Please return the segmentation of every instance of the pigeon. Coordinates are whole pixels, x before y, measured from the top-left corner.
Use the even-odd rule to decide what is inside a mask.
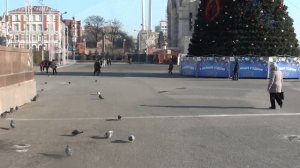
[[[44,90],[45,89],[41,89],[42,93]]]
[[[47,84],[47,82],[44,82],[44,84]]]
[[[70,80],[68,83],[69,84],[71,84]]]
[[[97,92],[97,93],[99,97],[99,99],[104,99],[102,96],[100,91]]]
[[[38,97],[38,95],[37,95],[33,97],[32,100],[32,101],[36,101]]]
[[[15,108],[16,112],[19,108],[17,105]]]
[[[68,144],[65,148],[66,157],[67,156],[72,156],[72,152],[73,154],[72,150],[69,146]]]
[[[1,118],[6,118],[6,117],[9,112],[7,111],[6,111],[1,114]]]
[[[135,136],[134,135],[130,135],[128,138],[128,139],[132,144],[135,139]]]
[[[10,108],[10,109],[9,113],[13,113],[13,108]]]
[[[13,120],[11,120],[10,125],[11,128],[15,128],[15,124]]]
[[[110,139],[113,135],[113,130],[109,130],[111,131],[107,131],[105,134],[105,138],[107,139]]]
[[[120,115],[117,116],[119,121],[120,119],[121,121],[122,116]]]
[[[97,80],[95,80],[95,83],[97,83]]]
[[[73,136],[75,136],[79,134],[83,133],[83,131],[75,130],[73,130],[72,133]]]

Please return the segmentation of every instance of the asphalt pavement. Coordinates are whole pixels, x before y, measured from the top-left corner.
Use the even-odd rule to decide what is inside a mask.
[[[108,168],[300,168],[300,121],[299,104],[300,80],[284,80],[284,89],[286,98],[282,109],[268,110],[270,105],[268,92],[266,91],[268,80],[264,79],[242,79],[235,81],[224,79],[183,77],[178,74],[177,65],[172,76],[167,73],[168,65],[132,64],[116,64],[102,68],[101,76],[93,76],[93,63],[80,63],[59,68],[58,75],[48,75],[44,72],[39,72],[37,66],[35,75],[39,97],[36,101],[22,106],[5,119],[0,120],[0,167],[7,168],[95,168],[103,167]],[[72,156],[66,156],[65,151],[66,144],[70,146],[73,152]],[[111,139],[105,139],[104,133],[112,129],[114,133]],[[84,132],[76,136],[72,136],[71,132],[76,129]],[[11,119],[15,120],[16,128],[10,129],[9,124]],[[128,135],[134,135],[136,139],[132,144],[128,140]],[[98,99],[97,91],[100,91],[104,99]],[[122,116],[122,120],[117,120],[118,115]]]

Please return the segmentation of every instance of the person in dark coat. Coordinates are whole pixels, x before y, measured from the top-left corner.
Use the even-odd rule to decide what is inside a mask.
[[[57,64],[55,60],[52,60],[51,65],[51,67],[53,71],[53,75],[57,74]]]
[[[40,71],[43,72],[44,70],[45,65],[45,61],[43,61],[45,60],[41,61],[39,65],[40,67]]]
[[[233,74],[232,80],[238,80],[239,78],[239,70],[240,68],[239,63],[237,60],[235,63]]]
[[[47,60],[45,60],[45,62],[44,67],[46,68],[46,72],[48,75],[48,71],[51,64],[51,61]]]
[[[168,70],[169,70],[168,72],[171,76],[173,73],[172,74],[173,66],[173,62],[171,58],[169,61],[169,66]]]
[[[94,64],[94,76],[97,74],[99,77],[100,71],[101,66],[99,60],[96,60]]]

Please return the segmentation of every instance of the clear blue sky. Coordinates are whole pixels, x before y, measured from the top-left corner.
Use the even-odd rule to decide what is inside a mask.
[[[80,20],[82,21],[87,17],[93,15],[100,16],[107,20],[114,19],[119,20],[122,24],[122,30],[125,30],[129,35],[133,35],[135,39],[138,32],[136,31],[141,29],[142,16],[141,18],[141,0],[43,0],[44,4],[57,10],[61,12],[66,12],[68,13],[62,16],[66,19],[71,18],[74,16],[76,20]],[[166,20],[166,16],[167,0],[152,0],[153,15],[152,28],[154,31],[154,26],[159,25],[159,20]],[[21,7],[25,5],[26,0],[8,0],[8,10],[12,10]],[[6,0],[0,0],[0,10],[1,16],[5,9],[5,4]],[[31,0],[32,5],[40,5],[38,0]],[[145,7],[148,8],[148,0],[145,0]],[[148,15],[147,13],[146,23],[148,26]]]
[[[129,34],[134,36],[136,39],[137,30],[141,30],[141,0],[85,0],[81,1],[77,0],[44,0],[44,4],[49,6],[62,12],[69,12],[63,18],[71,18],[75,15],[76,20],[84,20],[88,16],[92,15],[96,15],[101,16],[107,20],[116,18],[117,20],[121,21],[123,25],[122,28],[124,30]],[[300,39],[300,0],[284,0],[284,4],[288,6],[289,15],[294,19],[294,25],[296,34],[298,39]],[[153,8],[153,20],[152,25],[154,30],[154,26],[159,24],[159,20],[166,20],[166,14],[167,0],[152,0]],[[25,5],[25,0],[9,0],[8,9],[11,10],[15,9]],[[0,0],[0,9],[1,15],[5,10],[5,4],[6,0]],[[38,0],[31,0],[33,5],[39,5]],[[148,0],[146,0],[146,9],[148,5]],[[148,25],[148,17],[147,19],[146,25]]]

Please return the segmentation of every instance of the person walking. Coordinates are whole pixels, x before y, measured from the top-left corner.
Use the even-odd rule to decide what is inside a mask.
[[[172,74],[173,66],[173,62],[171,58],[169,61],[169,66],[168,70],[169,70],[168,72],[171,76],[173,73]]]
[[[236,60],[234,68],[232,80],[238,80],[239,78],[239,70],[240,68],[238,60]]]
[[[96,60],[94,64],[94,76],[97,74],[99,77],[100,71],[101,66],[99,60]]]
[[[45,62],[44,66],[46,69],[46,73],[48,74],[49,67],[51,66],[51,61],[47,60],[45,60]]]
[[[53,59],[51,63],[51,67],[53,71],[53,75],[57,74],[57,64],[55,60]]]
[[[277,102],[281,109],[283,105],[283,102],[279,95],[281,94],[282,90],[283,79],[283,75],[282,73],[274,63],[273,62],[270,66],[271,72],[271,76],[269,80],[268,87],[267,89],[270,95],[270,99],[271,107],[268,108],[271,109],[276,109],[275,99]]]

